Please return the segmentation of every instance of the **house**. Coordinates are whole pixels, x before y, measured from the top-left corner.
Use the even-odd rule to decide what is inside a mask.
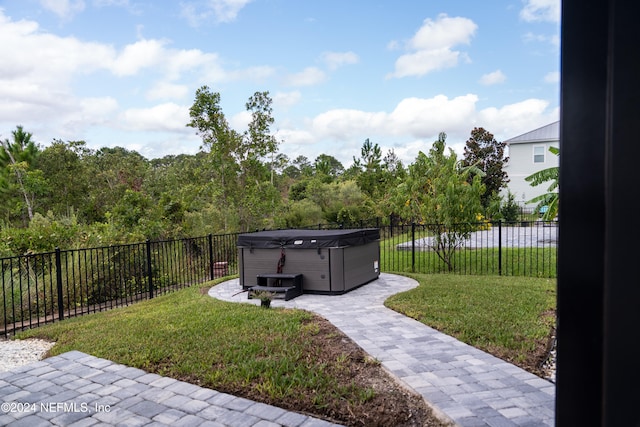
[[[524,179],[535,172],[545,169],[559,166],[559,157],[549,151],[549,147],[559,148],[560,122],[556,121],[550,124],[504,141],[507,145],[509,160],[504,168],[510,181],[503,192],[503,196],[509,191],[515,196],[515,201],[523,206],[532,208],[536,205],[526,203],[535,197],[548,192],[548,184],[544,183],[534,187]]]

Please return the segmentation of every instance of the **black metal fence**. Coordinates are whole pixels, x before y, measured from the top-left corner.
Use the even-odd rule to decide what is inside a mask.
[[[178,240],[160,241],[84,249],[64,250],[57,249],[52,252],[0,258],[0,283],[1,287],[0,310],[3,326],[0,333],[6,336],[20,330],[38,326],[55,321],[125,305],[197,283],[205,282],[215,278],[237,273],[237,235],[230,234]]]
[[[238,273],[237,256],[237,233],[178,240],[158,241],[86,249],[58,250],[53,252],[0,258],[0,318],[4,322],[0,334],[7,336],[17,331],[72,317],[126,305],[183,287]],[[557,223],[539,222],[496,223],[486,222],[445,229],[440,225],[404,223],[389,218],[341,226],[352,228],[376,227],[381,231],[381,243],[380,270],[386,272],[476,274],[545,277],[556,277],[556,257]],[[318,224],[318,228],[335,228],[340,226]]]
[[[486,221],[481,223],[460,225],[449,229],[437,224],[391,224],[380,227],[381,233],[381,271],[432,273],[447,273],[471,275],[500,275],[556,278],[558,222],[531,221],[517,222]]]

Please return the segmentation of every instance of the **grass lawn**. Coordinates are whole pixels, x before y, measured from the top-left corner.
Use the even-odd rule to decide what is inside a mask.
[[[281,308],[263,309],[258,306],[225,302],[209,297],[206,292],[215,282],[195,286],[126,307],[66,320],[18,334],[17,338],[37,337],[57,341],[49,355],[75,350],[184,381],[288,409],[312,414],[347,425],[388,426],[441,426],[421,399],[390,378],[382,366],[327,321],[308,311]],[[514,277],[451,275],[410,275],[421,283],[418,288],[390,297],[387,306],[472,345],[534,372],[546,348],[555,318],[555,280]]]
[[[378,361],[371,359],[366,353],[326,320],[312,313],[301,310],[277,308],[265,309],[258,306],[218,301],[205,293],[215,282],[204,287],[194,286],[125,307],[66,320],[34,329],[18,334],[17,338],[36,337],[56,341],[50,356],[75,350],[205,387],[327,419],[346,425],[388,426],[403,425],[442,426],[421,398],[400,385],[386,373]]]
[[[391,297],[385,302],[386,306],[471,345],[540,375],[539,365],[546,355],[552,330],[555,326],[556,280],[507,276],[482,276],[431,274],[406,274],[420,282],[419,287]]]

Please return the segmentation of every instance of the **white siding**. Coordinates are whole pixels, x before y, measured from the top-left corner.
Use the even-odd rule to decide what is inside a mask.
[[[552,183],[544,183],[537,186],[531,186],[529,182],[525,181],[526,177],[540,170],[559,166],[559,157],[548,151],[550,147],[554,147],[559,148],[559,136],[552,138],[548,138],[549,135],[544,135],[545,139],[541,140],[535,137],[543,136],[540,131],[545,130],[542,128],[531,134],[532,139],[522,138],[528,135],[526,134],[507,141],[509,149],[508,155],[509,160],[504,169],[507,174],[510,181],[508,184],[508,191],[513,193],[517,202],[526,204],[526,202],[537,196],[544,194],[548,192],[548,186]],[[543,147],[544,157],[544,162],[538,163],[534,162],[534,147]],[[503,195],[507,195],[507,190],[503,190]]]

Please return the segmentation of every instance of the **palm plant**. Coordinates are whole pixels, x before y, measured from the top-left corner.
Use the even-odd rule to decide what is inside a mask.
[[[549,181],[552,182],[547,189],[547,193],[538,196],[531,199],[526,203],[537,203],[537,207],[536,210],[543,213],[542,219],[546,221],[553,220],[558,215],[558,207],[559,195],[558,191],[559,183],[559,167],[557,166],[538,171],[526,177],[525,180],[531,183],[531,186],[536,186]],[[549,147],[549,151],[559,157],[559,148],[555,147]]]

